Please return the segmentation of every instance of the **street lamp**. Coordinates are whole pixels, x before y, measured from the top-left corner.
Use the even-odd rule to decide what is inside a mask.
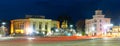
[[[73,28],[73,25],[70,25],[70,28]]]
[[[57,29],[55,29],[55,32],[59,32],[59,30]]]
[[[5,25],[7,23],[3,22],[2,21],[2,25]]]

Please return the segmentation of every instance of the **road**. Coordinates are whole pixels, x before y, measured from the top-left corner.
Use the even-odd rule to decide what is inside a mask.
[[[95,39],[87,40],[83,40],[69,41],[43,41],[33,40],[32,38],[30,39],[18,39],[12,40],[0,41],[0,46],[120,46],[120,39],[108,39],[110,40],[106,39]]]

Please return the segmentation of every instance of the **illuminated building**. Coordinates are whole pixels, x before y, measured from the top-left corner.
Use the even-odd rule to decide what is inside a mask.
[[[120,37],[120,26],[113,26],[112,29],[112,31],[108,32],[107,36],[118,37]]]
[[[95,15],[93,15],[93,19],[86,19],[85,22],[85,29],[86,27],[85,31],[86,29],[86,34],[90,35],[88,36],[92,36],[101,35],[99,36],[103,35],[107,35],[106,34],[110,29],[110,24],[111,18],[105,18],[105,15],[102,14],[102,10],[96,10],[95,13]]]
[[[51,32],[51,28],[54,27],[60,28],[59,27],[59,21],[54,21],[50,19],[39,18],[38,16],[38,18],[34,17],[34,18],[30,16],[28,18],[28,15],[26,19],[19,19],[11,20],[11,34],[21,34],[26,35],[35,34],[39,34],[41,31],[43,34],[47,34]]]

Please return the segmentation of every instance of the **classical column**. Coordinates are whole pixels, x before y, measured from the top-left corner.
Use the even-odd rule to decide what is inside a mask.
[[[42,31],[45,31],[45,22],[42,22]]]
[[[57,28],[60,28],[60,22],[57,22]]]
[[[34,31],[39,31],[39,22],[40,21],[36,22],[36,30]]]
[[[14,32],[13,20],[12,22],[11,20],[11,29],[10,34],[13,34]]]
[[[28,20],[26,20],[24,30],[25,28],[24,33],[27,33],[28,31],[29,26],[30,28],[30,21]]]
[[[47,27],[47,32],[51,32],[51,23],[49,21]]]

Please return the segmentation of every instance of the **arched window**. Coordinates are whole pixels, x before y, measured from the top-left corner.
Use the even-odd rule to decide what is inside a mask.
[[[94,20],[95,24],[97,21],[98,20]]]
[[[99,21],[102,22],[102,20]]]

